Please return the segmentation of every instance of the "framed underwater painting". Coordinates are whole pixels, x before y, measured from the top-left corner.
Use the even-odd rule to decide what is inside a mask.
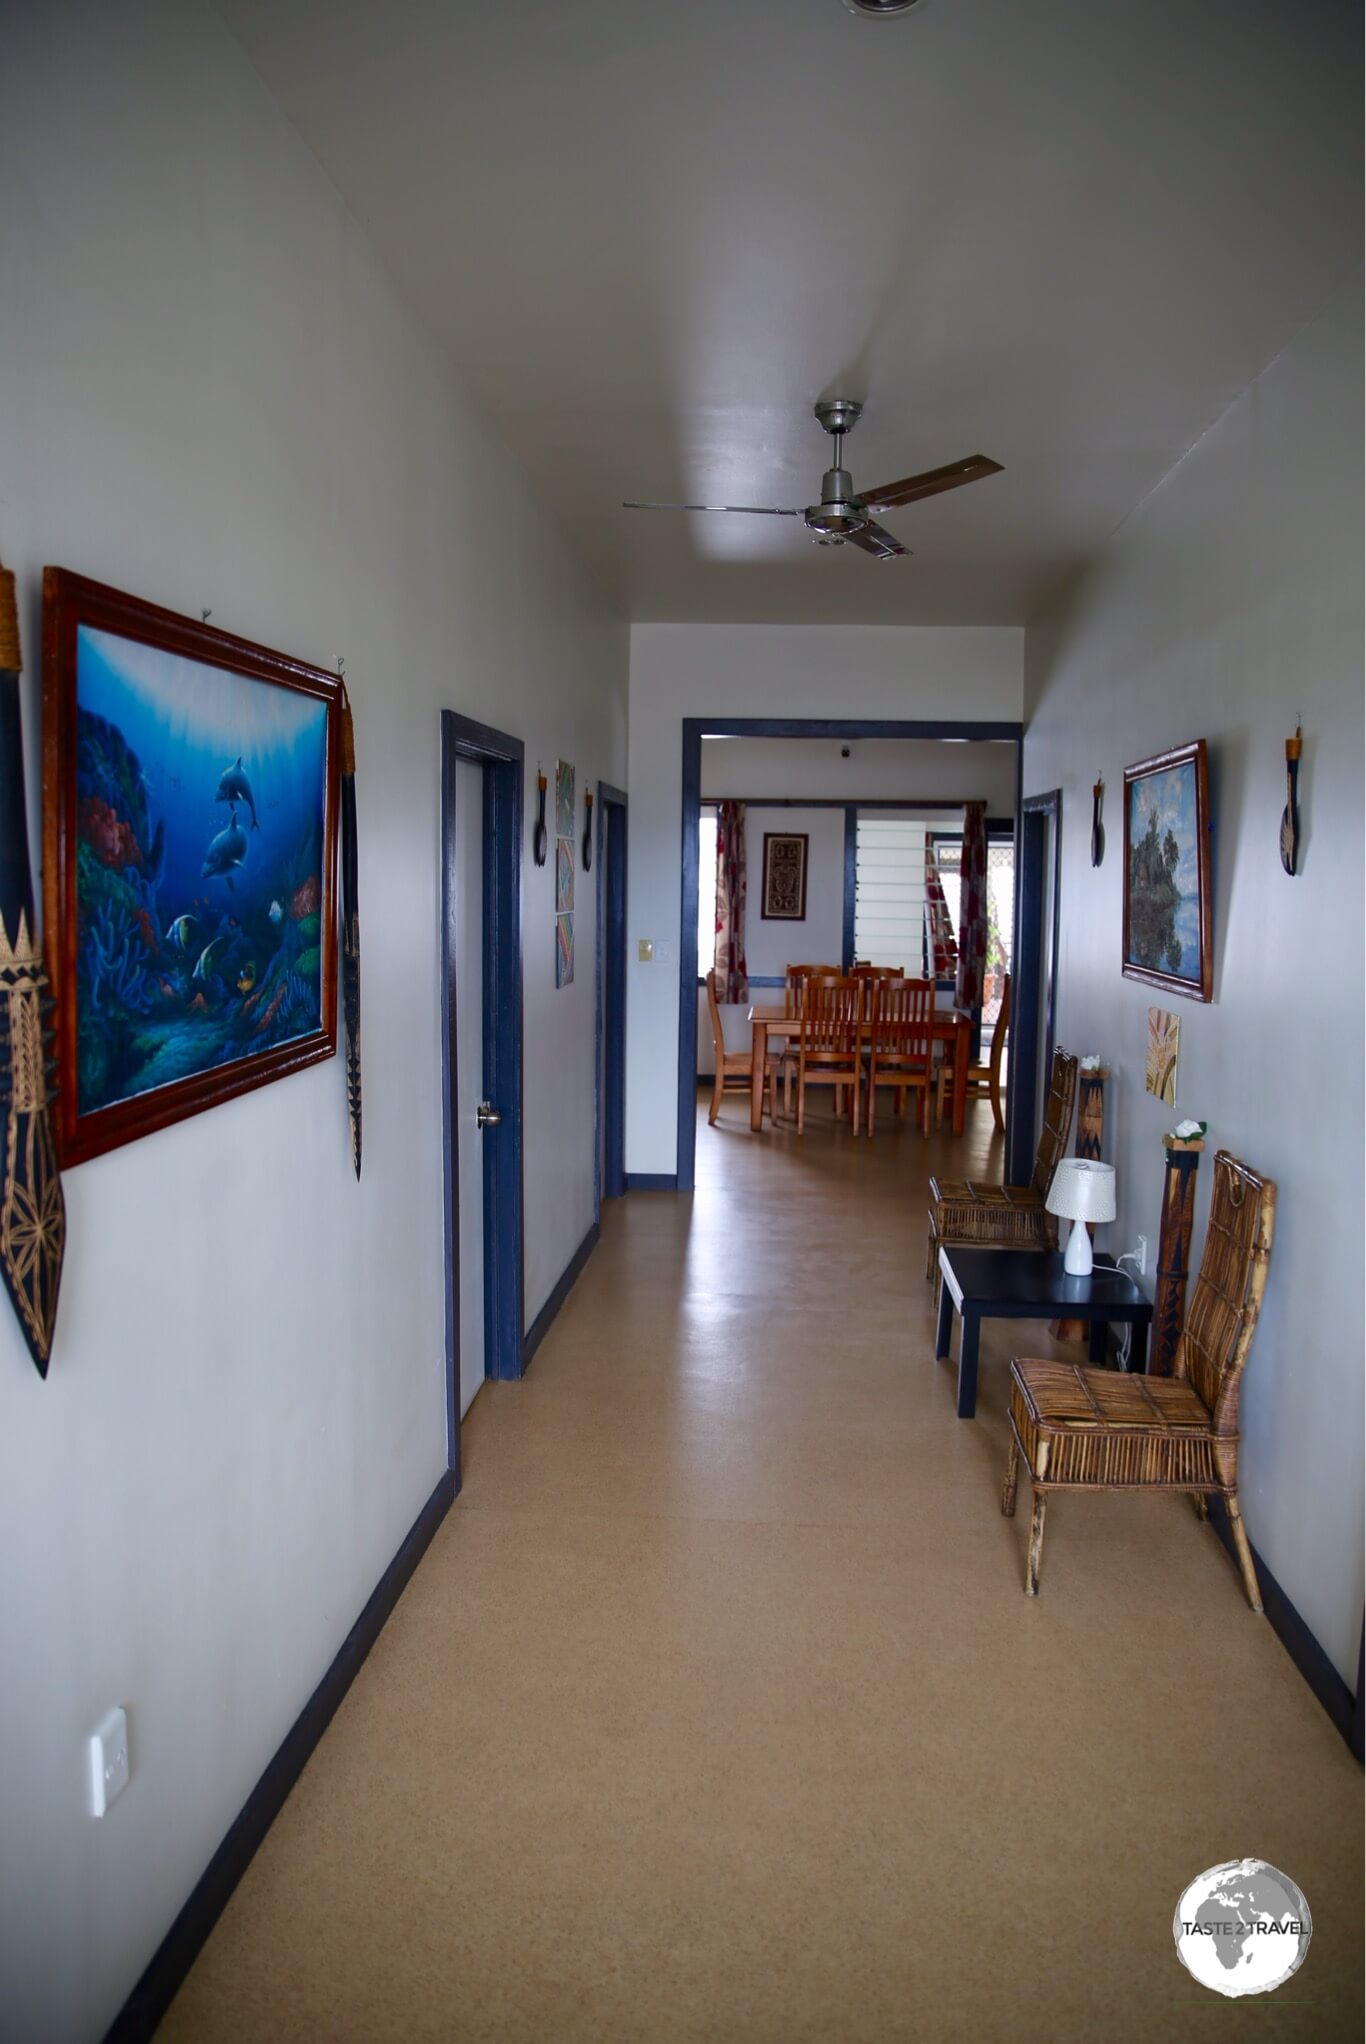
[[[1123,975],[1205,1003],[1212,999],[1212,949],[1206,744],[1203,739],[1130,766],[1124,771],[1124,850]]]
[[[341,683],[337,677],[70,573],[49,567],[44,574],[43,715],[43,870],[45,945],[56,1004],[57,1140],[60,1163],[68,1167],[336,1053],[336,861]]]

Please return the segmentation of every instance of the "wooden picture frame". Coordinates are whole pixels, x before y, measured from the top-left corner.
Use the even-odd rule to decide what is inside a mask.
[[[806,917],[807,869],[809,833],[769,833],[763,835],[763,860],[761,902],[761,919],[803,921]]]
[[[64,570],[44,572],[43,681],[43,882],[45,951],[56,1004],[56,1136],[60,1163],[68,1167],[336,1054],[336,861],[339,800],[340,678]]]
[[[1212,942],[1209,855],[1209,815],[1206,745],[1203,739],[1131,765],[1124,771],[1123,976],[1205,1003],[1212,999]]]

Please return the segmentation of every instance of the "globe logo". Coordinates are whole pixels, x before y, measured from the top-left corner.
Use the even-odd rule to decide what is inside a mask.
[[[1283,1873],[1263,1860],[1247,1859],[1221,1864],[1199,1875],[1181,1894],[1172,1929],[1179,1958],[1198,1983],[1228,1998],[1266,1993],[1282,1986],[1304,1962],[1312,1934],[1311,1913],[1301,1889]]]

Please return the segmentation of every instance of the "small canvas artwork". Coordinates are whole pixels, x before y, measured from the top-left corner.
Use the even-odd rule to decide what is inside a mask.
[[[556,916],[556,987],[562,988],[572,983],[574,978],[574,915],[562,912]]]
[[[575,770],[572,764],[557,760],[556,773],[556,837],[573,839],[575,830]]]
[[[1212,984],[1206,747],[1203,740],[1130,767],[1125,770],[1125,869],[1123,974],[1204,1002],[1212,999]]]
[[[574,847],[572,838],[559,837],[557,841],[556,872],[556,912],[560,913],[572,911],[574,907]]]
[[[1151,1006],[1147,1013],[1146,1089],[1168,1105],[1175,1105],[1180,1023],[1176,1016]]]
[[[761,901],[761,919],[805,920],[806,901],[808,834],[765,833],[763,840],[763,875]]]
[[[75,1162],[335,1049],[335,722],[339,683],[273,654],[51,570],[45,712],[51,805],[45,817],[50,916],[59,976],[63,1162]]]

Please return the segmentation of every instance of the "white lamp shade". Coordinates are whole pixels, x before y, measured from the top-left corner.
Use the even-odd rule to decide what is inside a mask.
[[[1064,1159],[1057,1167],[1045,1201],[1047,1210],[1058,1217],[1080,1222],[1102,1223],[1112,1221],[1116,1214],[1116,1178],[1114,1165],[1083,1159]]]

